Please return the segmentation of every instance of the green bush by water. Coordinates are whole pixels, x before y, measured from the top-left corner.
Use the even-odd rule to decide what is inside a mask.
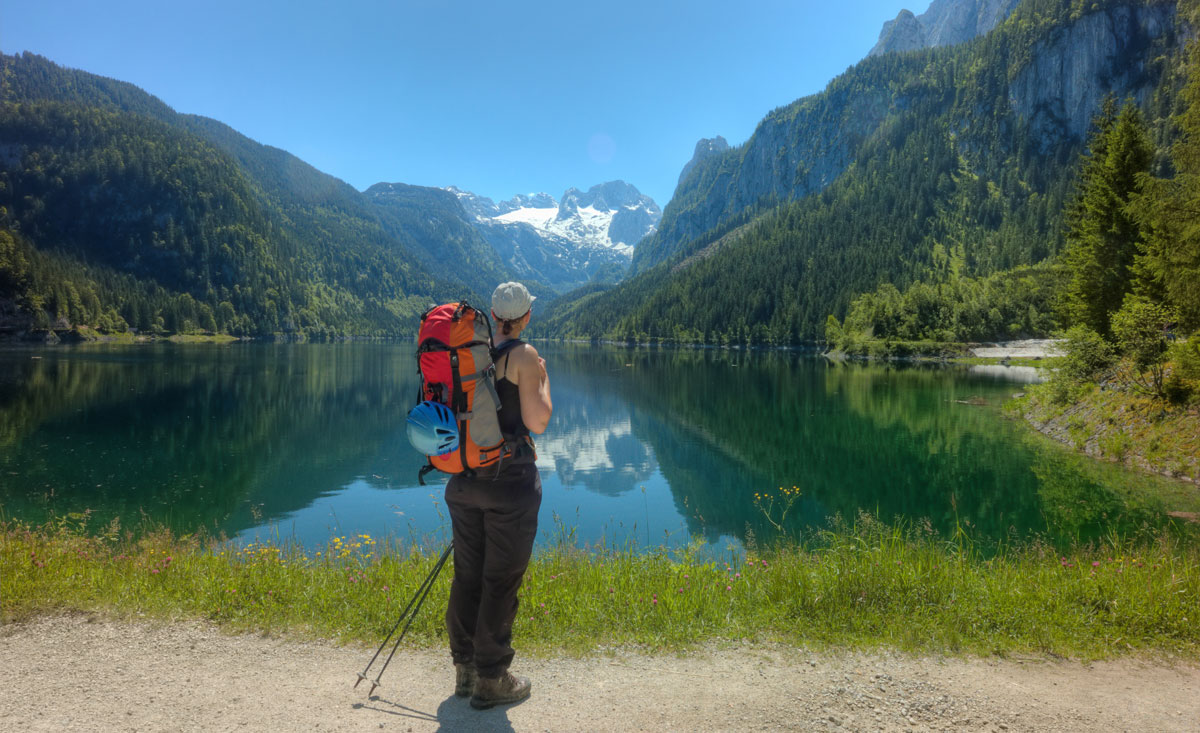
[[[679,553],[607,549],[584,551],[565,543],[538,553],[528,570],[515,629],[516,645],[524,651],[584,653],[619,646],[678,651],[702,644],[741,641],[992,654],[1031,652],[1093,657],[1139,650],[1193,654],[1200,648],[1200,550],[1167,537],[1135,544],[1117,539],[1061,554],[1037,543],[1005,548],[985,558],[963,536],[951,541],[919,528],[900,529],[863,516],[857,523],[824,533],[814,543],[753,552],[735,562],[702,560],[696,546]],[[372,644],[381,640],[418,584],[433,567],[438,553],[366,536],[335,537],[317,551],[274,545],[235,546],[159,530],[136,538],[115,529],[88,535],[78,521],[60,521],[35,528],[11,521],[0,526],[0,613],[6,623],[49,612],[86,611],[117,617],[208,620],[233,630],[317,637]],[[408,636],[417,647],[444,645],[443,616],[452,571],[446,568]]]

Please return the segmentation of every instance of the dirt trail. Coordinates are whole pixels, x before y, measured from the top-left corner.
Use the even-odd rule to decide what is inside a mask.
[[[452,694],[453,678],[446,654],[427,651],[399,652],[373,698],[350,686],[372,650],[223,633],[198,623],[157,624],[113,622],[72,615],[0,627],[0,730],[7,731],[389,731],[837,730],[1070,731],[1200,731],[1200,668],[1194,665],[1130,660],[1092,664],[1041,660],[1008,661],[919,658],[888,654],[828,654],[781,647],[751,647],[695,653],[685,657],[624,655],[586,659],[518,659],[517,669],[533,679],[534,695],[522,704],[480,712]]]

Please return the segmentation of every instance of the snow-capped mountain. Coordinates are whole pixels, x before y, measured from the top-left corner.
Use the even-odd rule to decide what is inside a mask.
[[[559,202],[547,193],[522,195],[500,202],[452,187],[446,189],[456,196],[483,236],[520,277],[537,280],[562,293],[590,281],[615,281],[627,270],[636,243],[654,230],[661,216],[661,209],[651,198],[642,194],[633,186],[622,181],[613,181],[595,186],[584,192],[572,187],[565,192]]]

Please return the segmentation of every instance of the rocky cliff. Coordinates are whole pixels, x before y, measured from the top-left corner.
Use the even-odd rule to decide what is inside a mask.
[[[916,16],[909,10],[902,10],[895,20],[885,22],[876,46],[869,52],[869,56],[927,48],[958,44],[985,34],[997,26],[1009,16],[1021,0],[934,0],[924,14]]]
[[[1118,89],[1122,98],[1131,97],[1144,104],[1152,92],[1158,76],[1149,65],[1158,62],[1143,53],[1153,42],[1176,35],[1176,5],[1172,2],[1131,3],[1088,14],[1071,24],[1058,29],[1032,49],[1028,62],[1015,76],[1008,90],[1009,103],[1042,150],[1047,150],[1063,133],[1083,139],[1103,98]]]
[[[768,113],[749,140],[739,147],[722,149],[702,140],[659,224],[657,233],[643,241],[634,254],[632,270],[637,273],[677,254],[712,230],[728,226],[773,205],[819,192],[853,164],[864,142],[879,134],[909,105],[913,95],[933,90],[927,83],[902,85],[874,83],[924,66],[920,59],[888,54],[866,59],[851,72],[832,81],[825,91]],[[1175,1],[1110,2],[1103,8],[1060,24],[1049,24],[1026,54],[995,60],[1009,65],[1008,87],[997,91],[1000,99],[1007,99],[1014,117],[1013,127],[1033,136],[1040,150],[1084,138],[1102,97],[1109,93],[1146,100],[1160,76],[1150,65],[1156,63],[1151,48],[1176,47]],[[968,26],[966,18],[983,28],[1014,3],[1000,0],[966,3],[937,0],[926,15],[938,10],[938,40],[954,37],[950,29]],[[970,138],[972,124],[966,117],[957,124],[959,137]],[[971,13],[949,13],[971,5]],[[902,33],[901,24],[891,25],[893,32]],[[994,114],[981,108],[976,114]]]

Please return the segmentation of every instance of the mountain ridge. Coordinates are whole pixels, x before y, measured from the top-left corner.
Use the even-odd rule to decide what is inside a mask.
[[[124,325],[145,331],[215,330],[242,335],[309,337],[399,334],[415,330],[416,317],[429,302],[474,292],[457,271],[423,255],[420,220],[380,211],[352,187],[282,150],[258,143],[216,120],[180,113],[132,84],[62,67],[34,53],[0,56],[0,119],[6,144],[0,174],[1,229],[6,243],[0,250],[0,300],[18,332],[70,323]],[[475,247],[488,250],[483,240],[473,233]],[[501,267],[492,272],[496,280],[509,274]]]
[[[679,187],[664,209],[657,232],[645,240],[635,253],[630,273],[636,274],[680,252],[685,243],[742,212],[765,209],[821,191],[850,166],[863,142],[878,132],[890,113],[902,110],[909,98],[929,82],[905,90],[861,85],[863,68],[898,69],[909,62],[896,53],[872,55],[830,82],[825,90],[768,112],[745,144],[694,157],[686,166]],[[1092,116],[1084,108],[1095,105],[1107,87],[1133,86],[1142,101],[1151,89],[1145,64],[1132,70],[1125,68],[1131,45],[1124,42],[1120,58],[1102,51],[1105,42],[1116,43],[1116,38],[1135,38],[1134,49],[1170,32],[1174,17],[1173,0],[1143,3],[1106,2],[1101,9],[1081,16],[1082,26],[1073,20],[1070,27],[1105,36],[1103,41],[1076,31],[1068,41],[1055,34],[1056,43],[1039,50],[1037,58],[1046,58],[1048,48],[1060,62],[1021,77],[1023,84],[995,90],[1010,100],[1018,114],[1035,114],[1040,124],[1033,129],[1040,139],[1058,134],[1061,121],[1069,121],[1069,133],[1081,141]],[[1025,8],[1022,23],[1037,23],[1046,15],[1039,2],[1024,2],[1013,9]],[[951,47],[920,49],[918,65]],[[1014,76],[1026,68],[1021,59],[1005,59],[1004,64],[1014,68]],[[1080,45],[1094,50],[1081,61],[1071,54]],[[1083,99],[1068,110],[1054,99]],[[1116,80],[1106,85],[1107,76]]]
[[[887,53],[900,52],[958,44],[990,32],[1010,15],[1021,0],[933,0],[927,10],[919,16],[906,9],[901,11],[895,20],[884,22],[877,44],[868,52],[868,57]]]
[[[981,275],[1046,259],[1061,248],[1062,214],[1091,115],[1075,105],[1060,118],[1054,108],[1022,98],[1026,76],[1039,82],[1028,93],[1048,98],[1093,100],[1108,93],[1136,98],[1155,120],[1169,114],[1171,93],[1160,93],[1175,67],[1181,47],[1174,2],[1099,2],[1091,12],[1078,12],[1072,0],[1024,0],[997,29],[966,44],[869,57],[832,81],[824,91],[769,112],[746,143],[698,160],[666,207],[658,232],[637,247],[631,277],[606,293],[591,290],[561,299],[553,325],[560,336],[788,344],[820,337],[828,314],[842,315],[851,297],[889,281],[901,287],[926,273],[950,250],[966,274]]]
[[[591,281],[613,282],[626,271],[636,244],[653,231],[662,213],[652,198],[643,194],[633,185],[617,180],[595,185],[585,191],[569,187],[558,200],[546,193],[519,194],[501,203],[451,186],[446,190],[457,197],[477,228],[518,277],[534,278],[561,292]]]

